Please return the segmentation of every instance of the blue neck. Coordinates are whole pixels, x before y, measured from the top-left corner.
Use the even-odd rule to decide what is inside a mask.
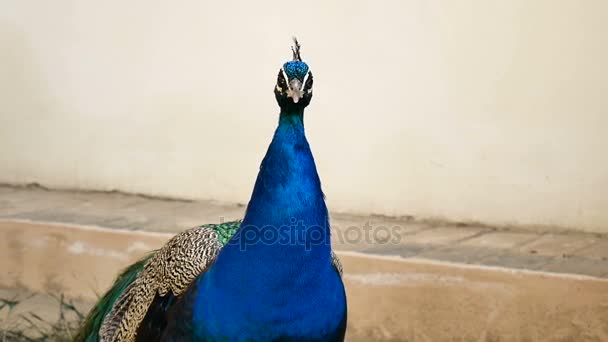
[[[314,160],[304,132],[302,110],[289,112],[282,111],[274,137],[262,162],[253,192],[240,230],[221,251],[214,265],[197,282],[198,293],[193,316],[199,337],[237,336],[243,340],[270,340],[287,336],[308,336],[312,334],[326,334],[337,329],[338,323],[335,318],[345,311],[342,283],[331,262],[328,214]],[[326,310],[319,310],[319,306],[327,306]]]
[[[281,112],[279,124],[265,157],[262,162],[250,202],[248,206],[242,226],[245,232],[252,228],[256,229],[268,224],[283,225],[291,225],[296,224],[296,229],[309,228],[313,226],[324,228],[323,234],[327,234],[328,222],[328,217],[320,182],[313,156],[305,135],[303,121],[303,112],[291,113]]]
[[[289,277],[293,269],[308,266],[311,258],[318,261],[330,259],[330,244],[328,214],[313,156],[306,138],[303,123],[303,110],[292,112],[282,111],[273,139],[261,164],[253,192],[240,230],[221,253],[227,255],[216,263],[218,268],[223,267],[223,261],[232,256],[228,266],[233,269],[239,254],[245,251],[247,255],[242,261],[251,269],[253,259],[263,268],[267,268],[270,263],[276,263],[278,257],[282,260],[278,268],[273,270],[274,278],[280,277],[282,271]]]

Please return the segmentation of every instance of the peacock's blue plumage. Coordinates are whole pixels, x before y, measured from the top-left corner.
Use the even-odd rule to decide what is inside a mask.
[[[281,113],[280,123],[260,170],[249,206],[240,230],[220,254],[214,266],[203,276],[196,281],[197,293],[186,295],[195,302],[192,316],[197,336],[206,337],[262,341],[294,339],[329,340],[342,336],[346,307],[343,285],[339,275],[331,262],[328,215],[312,155],[304,134],[301,112]],[[277,236],[277,241],[264,241],[265,236]],[[279,241],[281,232],[285,240]],[[283,231],[278,227],[290,227]]]
[[[279,123],[261,166],[243,221],[218,225],[207,225],[181,233],[148,260],[139,264],[114,286],[122,295],[109,297],[105,307],[94,311],[88,330],[81,333],[82,341],[96,341],[96,329],[105,340],[121,341],[133,338],[142,341],[164,340],[169,341],[342,341],[345,335],[347,311],[345,290],[341,278],[341,267],[331,249],[329,217],[314,159],[304,131],[304,110],[312,98],[312,75],[308,66],[300,57],[297,40],[292,61],[285,63],[279,73],[274,93],[280,107]]]
[[[299,61],[291,61],[287,62],[283,65],[283,69],[288,77],[289,80],[296,78],[303,80],[308,72],[309,68],[305,62]]]

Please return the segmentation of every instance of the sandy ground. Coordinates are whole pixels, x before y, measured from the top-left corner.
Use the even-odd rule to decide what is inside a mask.
[[[358,256],[343,256],[349,302],[349,341],[380,340],[431,341],[608,341],[608,282],[588,279],[559,277],[548,275],[475,268],[465,268],[449,265],[372,259]]]
[[[589,277],[559,275],[437,263],[421,260],[406,260],[384,257],[373,257],[352,253],[340,253],[345,271],[345,281],[349,303],[349,324],[347,336],[349,341],[391,340],[400,341],[608,341],[608,281]],[[117,271],[150,249],[159,247],[170,236],[166,234],[153,234],[55,225],[12,222],[0,222],[0,268],[5,271],[0,274],[0,284],[5,294],[12,292],[6,288],[24,288],[37,292],[64,293],[68,296],[90,304],[96,293],[100,293],[109,285]],[[38,300],[29,306],[41,313],[56,310],[51,301]]]

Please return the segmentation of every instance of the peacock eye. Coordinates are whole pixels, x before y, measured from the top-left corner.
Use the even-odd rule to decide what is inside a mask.
[[[309,71],[307,80],[306,81],[303,88],[303,91],[308,92],[312,89],[313,83],[313,76],[311,72]]]

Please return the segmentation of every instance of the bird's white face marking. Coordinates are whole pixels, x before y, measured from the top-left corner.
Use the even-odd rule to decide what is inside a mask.
[[[310,74],[310,70],[308,70],[303,80],[303,81],[296,79],[289,80],[285,71],[284,68],[281,68],[281,71],[285,80],[288,84],[287,92],[287,96],[293,99],[294,103],[298,103],[299,100],[303,97],[304,93],[303,89],[308,79]],[[277,85],[276,88],[281,93],[283,89]],[[307,93],[312,93],[312,86],[311,89],[307,89]]]
[[[283,75],[285,82],[287,83],[289,82],[289,78],[288,78],[286,73],[284,69],[285,68],[281,68],[281,71]]]

